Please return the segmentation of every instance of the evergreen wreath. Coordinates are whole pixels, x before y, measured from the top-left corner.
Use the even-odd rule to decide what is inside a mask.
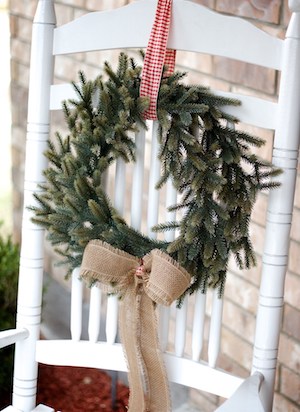
[[[224,287],[229,256],[233,254],[240,268],[249,268],[255,264],[255,256],[249,235],[250,214],[259,190],[275,188],[278,184],[272,180],[280,171],[251,152],[250,146],[259,147],[265,144],[263,140],[227,126],[227,122],[237,123],[237,119],[222,110],[222,106],[239,105],[239,101],[214,95],[208,88],[197,85],[188,86],[182,82],[185,73],[176,72],[168,77],[162,76],[157,105],[161,168],[161,178],[156,187],[161,188],[169,177],[181,196],[180,202],[172,206],[172,210],[183,209],[184,213],[182,220],[157,225],[153,230],[160,231],[178,228],[179,236],[172,242],[154,240],[129,227],[112,205],[101,184],[102,177],[109,166],[119,157],[130,163],[135,160],[135,143],[130,132],[147,127],[142,114],[149,104],[149,99],[138,97],[141,78],[141,66],[121,52],[116,72],[106,61],[104,68],[107,80],[100,76],[93,81],[87,81],[83,72],[79,73],[80,85],[73,83],[78,99],[62,103],[69,132],[66,137],[56,132],[55,141],[49,141],[46,156],[50,164],[44,172],[46,181],[35,195],[38,205],[31,208],[35,214],[33,221],[47,229],[49,241],[56,247],[56,251],[64,257],[63,263],[68,264],[68,274],[80,265],[84,248],[91,239],[99,239],[140,258],[156,248],[165,251],[191,274],[192,279],[189,294],[198,289],[205,292],[208,286],[218,287],[221,295]],[[98,96],[95,108],[94,96]]]

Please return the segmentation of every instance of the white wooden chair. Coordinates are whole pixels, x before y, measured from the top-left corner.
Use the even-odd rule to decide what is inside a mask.
[[[177,313],[174,352],[166,352],[167,334],[161,333],[161,342],[169,380],[230,399],[218,410],[223,411],[260,411],[271,412],[272,408],[275,374],[283,299],[283,288],[288,257],[289,239],[295,186],[300,130],[300,0],[289,1],[293,14],[285,40],[274,38],[241,19],[220,15],[188,0],[174,0],[172,22],[168,45],[171,48],[228,57],[281,71],[279,104],[252,97],[238,96],[243,106],[229,109],[242,121],[256,126],[276,130],[272,161],[284,171],[281,177],[281,187],[270,194],[262,275],[253,357],[252,376],[245,380],[215,368],[220,342],[220,327],[223,301],[214,296],[208,348],[208,364],[200,359],[203,343],[203,325],[205,314],[205,296],[200,293],[196,296],[190,357],[185,356],[184,351],[186,337],[187,301]],[[92,287],[91,297],[90,338],[86,342],[80,339],[81,325],[82,285],[75,270],[72,287],[73,297],[71,326],[72,340],[39,341],[41,310],[43,269],[43,230],[33,224],[27,206],[33,204],[32,194],[43,180],[42,171],[47,165],[43,154],[49,132],[50,111],[61,108],[61,100],[72,96],[72,90],[68,85],[51,86],[54,58],[62,54],[119,48],[141,48],[147,45],[156,6],[155,0],[139,0],[119,9],[110,11],[90,13],[66,25],[55,28],[54,0],[40,0],[34,20],[32,40],[24,198],[24,212],[16,330],[0,332],[0,346],[15,344],[15,358],[13,402],[5,411],[53,411],[48,406],[36,406],[37,363],[77,366],[126,371],[126,365],[120,344],[115,343],[117,331],[117,301],[113,297],[108,299],[106,341],[98,342],[100,319],[100,291]],[[158,200],[152,183],[150,188],[148,222],[150,227],[157,222]],[[157,181],[159,166],[155,153],[157,149],[154,124],[150,176],[150,182]],[[133,173],[133,195],[138,200],[141,184],[140,173]],[[123,187],[123,164],[118,162],[116,177],[116,187]],[[123,191],[119,190],[114,203],[120,211],[123,206]],[[162,330],[167,331],[169,312],[165,309],[162,313]],[[139,228],[142,216],[134,209],[134,227]],[[135,167],[143,169],[143,147]],[[174,199],[175,193],[170,189],[169,196]],[[109,31],[111,35],[101,35]]]

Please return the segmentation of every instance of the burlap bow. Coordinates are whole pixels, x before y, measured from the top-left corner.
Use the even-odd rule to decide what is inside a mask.
[[[109,292],[117,292],[121,297],[120,302],[119,323],[121,338],[128,362],[130,391],[129,412],[166,412],[171,411],[171,405],[167,378],[158,343],[156,317],[154,303],[169,305],[181,295],[190,284],[190,275],[165,253],[157,249],[153,250],[141,260],[129,254],[117,249],[99,240],[91,240],[85,250],[82,263],[81,276],[90,283],[96,282],[99,287]]]

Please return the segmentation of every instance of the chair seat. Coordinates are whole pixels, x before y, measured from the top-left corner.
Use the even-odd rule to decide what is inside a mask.
[[[127,365],[122,346],[120,343],[110,344],[103,342],[92,343],[88,341],[58,340],[41,340],[37,342],[36,351],[36,358],[38,362],[49,364],[64,366],[92,367],[107,370],[127,371]],[[169,380],[175,383],[184,384],[199,390],[203,390],[211,393],[215,393],[219,396],[227,398],[232,395],[239,386],[243,383],[243,379],[230,374],[218,369],[209,367],[205,362],[196,362],[184,357],[178,357],[174,354],[169,352],[163,354]]]

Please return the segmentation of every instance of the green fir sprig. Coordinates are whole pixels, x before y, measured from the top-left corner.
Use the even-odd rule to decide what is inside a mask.
[[[127,225],[111,203],[103,188],[103,181],[106,170],[119,156],[127,162],[135,161],[135,145],[131,132],[147,127],[142,114],[149,105],[149,99],[140,97],[141,67],[122,53],[115,72],[107,62],[104,67],[108,80],[104,81],[101,76],[92,81],[87,81],[84,74],[80,73],[80,85],[73,83],[78,99],[62,103],[69,134],[65,137],[56,134],[55,142],[50,142],[46,154],[50,166],[44,171],[46,181],[35,195],[38,205],[31,208],[35,213],[34,221],[48,230],[48,238],[68,265],[68,275],[73,268],[80,265],[84,249],[89,240],[97,238],[138,257],[142,257],[154,248],[163,249],[192,274],[189,294],[200,288],[204,293],[208,287],[218,287],[221,295],[223,293],[229,256],[233,254],[240,268],[249,268],[255,264],[255,256],[249,234],[249,224],[252,209],[259,191],[276,187],[277,183],[272,180],[280,171],[251,152],[251,147],[259,147],[264,144],[263,140],[230,127],[238,120],[227,114],[223,107],[240,104],[239,101],[215,95],[208,88],[196,85],[188,86],[182,82],[184,74],[177,72],[168,77],[162,77],[157,106],[161,168],[161,177],[156,189],[160,189],[169,178],[180,194],[180,201],[171,207],[172,210],[183,210],[182,220],[157,225],[153,230],[162,231],[178,228],[179,236],[171,243],[150,239]]]

